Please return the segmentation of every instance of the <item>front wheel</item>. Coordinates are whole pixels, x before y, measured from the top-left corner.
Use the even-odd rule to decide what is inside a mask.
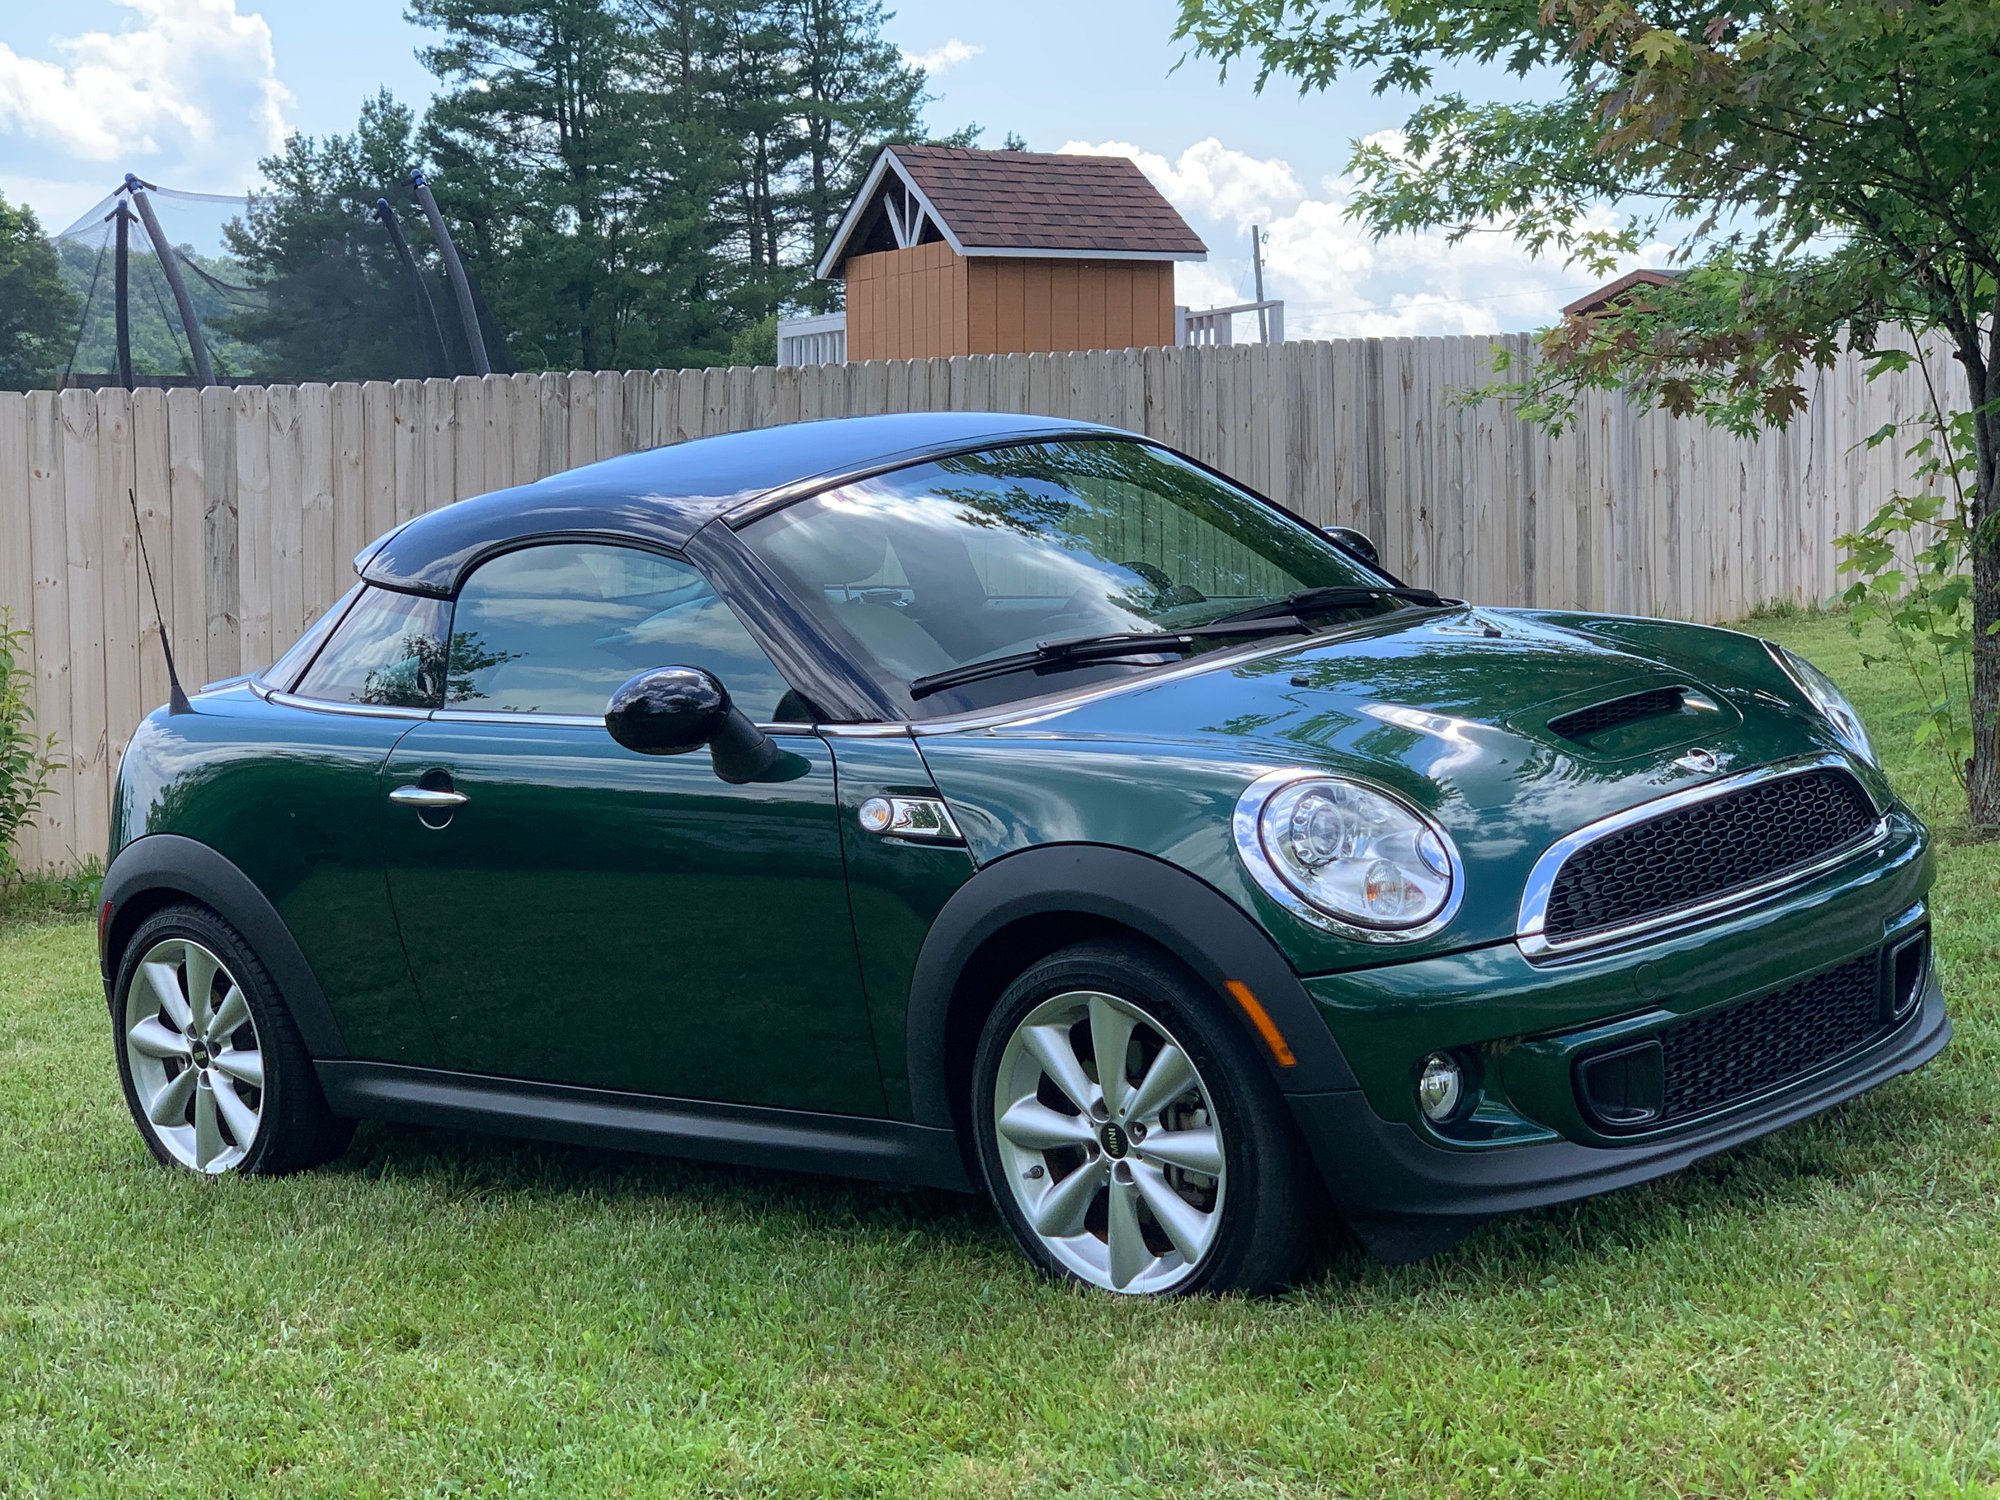
[[[113,1020],[121,1084],[133,1118],[148,1147],[162,1163],[202,1174],[274,1175],[319,1164],[344,1150],[354,1125],[330,1114],[309,1057],[274,981],[240,933],[204,906],[169,907],[146,920],[126,946],[113,981]]]
[[[1138,945],[1097,941],[1063,950],[1034,965],[1008,988],[986,1023],[974,1061],[972,1116],[988,1188],[1023,1251],[1043,1270],[1124,1294],[1270,1289],[1289,1281],[1303,1260],[1319,1194],[1283,1106],[1241,1029],[1194,980],[1171,962]]]

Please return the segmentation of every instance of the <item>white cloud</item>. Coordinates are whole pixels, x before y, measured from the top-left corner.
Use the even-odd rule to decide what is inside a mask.
[[[1352,176],[1328,177],[1309,191],[1286,160],[1251,156],[1210,137],[1188,147],[1174,159],[1124,141],[1066,142],[1063,152],[1130,156],[1203,236],[1211,248],[1208,262],[1177,266],[1176,299],[1194,308],[1248,301],[1252,286],[1249,228],[1265,228],[1265,293],[1286,299],[1286,336],[1314,338],[1432,334],[1471,334],[1532,329],[1556,321],[1561,305],[1597,282],[1591,274],[1555,260],[1532,258],[1504,232],[1481,230],[1452,245],[1441,231],[1400,235],[1378,241],[1346,212],[1358,187]],[[1629,264],[1660,264],[1664,245]],[[1393,147],[1398,137],[1387,132],[1370,140]]]
[[[983,46],[965,42],[955,36],[935,47],[921,51],[902,53],[903,61],[930,74],[967,63],[985,50]]]
[[[278,78],[270,28],[259,13],[238,14],[236,0],[114,0],[132,15],[121,31],[88,31],[54,39],[53,58],[29,57],[0,43],[0,146],[16,165],[53,159],[139,171],[169,186],[209,191],[241,189],[253,178],[255,160],[282,144],[290,95]],[[116,185],[111,171],[106,171],[102,192]]]

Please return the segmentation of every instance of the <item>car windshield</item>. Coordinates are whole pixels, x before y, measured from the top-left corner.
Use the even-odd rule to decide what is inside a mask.
[[[1281,602],[1306,590],[1386,590],[1391,583],[1301,521],[1162,449],[1134,440],[1086,439],[999,447],[903,468],[820,493],[754,521],[741,534],[896,701],[918,718],[960,712],[1159,668],[1165,662],[1269,633],[1269,618],[1236,635],[1225,622],[1248,611],[1283,614]],[[1044,646],[1118,634],[1198,631],[1171,647],[1117,658],[1065,655],[965,682],[963,669]],[[1363,596],[1311,612],[1314,623],[1403,606],[1395,598]]]

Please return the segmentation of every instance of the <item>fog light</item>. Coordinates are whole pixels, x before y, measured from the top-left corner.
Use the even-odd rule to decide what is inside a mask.
[[[1458,1109],[1463,1096],[1463,1073],[1459,1064],[1447,1054],[1433,1054],[1425,1060],[1418,1083],[1417,1090],[1420,1107],[1427,1118],[1437,1124],[1451,1119]]]

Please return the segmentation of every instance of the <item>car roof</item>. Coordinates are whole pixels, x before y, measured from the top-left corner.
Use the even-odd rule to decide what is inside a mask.
[[[601,461],[526,484],[470,498],[414,518],[372,545],[355,560],[366,581],[409,591],[450,595],[477,561],[514,543],[539,537],[620,538],[680,549],[698,529],[719,518],[740,519],[849,478],[993,443],[1082,435],[1133,436],[1098,424],[1006,413],[945,412],[828,419],[704,438]]]

